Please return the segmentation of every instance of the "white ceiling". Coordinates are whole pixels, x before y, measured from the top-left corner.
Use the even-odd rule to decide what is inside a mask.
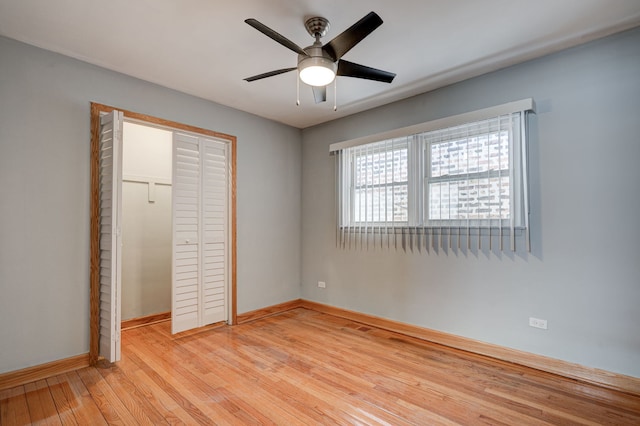
[[[18,40],[238,109],[300,128],[307,127],[414,95],[619,31],[640,25],[640,0],[634,0],[377,0],[237,0],[231,1],[193,0],[0,0],[0,35]],[[304,28],[305,18],[321,15],[330,21],[331,27],[323,42],[327,42],[371,11],[378,13],[385,23],[344,56],[346,60],[397,73],[396,79],[390,84],[338,76],[338,112],[333,112],[333,89],[328,89],[328,102],[315,105],[309,86],[300,86],[301,106],[296,106],[296,73],[292,72],[249,83],[242,78],[281,68],[296,67],[297,55],[243,22],[247,17],[256,19],[303,47],[314,42]]]

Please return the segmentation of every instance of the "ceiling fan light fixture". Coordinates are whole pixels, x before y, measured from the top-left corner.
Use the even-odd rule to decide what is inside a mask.
[[[329,59],[324,57],[307,57],[299,62],[299,67],[298,65],[300,79],[306,84],[318,87],[327,85],[334,81],[336,75],[337,65]]]

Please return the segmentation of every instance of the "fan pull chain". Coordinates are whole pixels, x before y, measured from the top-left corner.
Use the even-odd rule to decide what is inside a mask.
[[[299,70],[297,70],[297,88],[296,101],[296,105],[299,106],[300,106],[300,97],[299,95],[300,91],[299,87],[300,85],[300,81]]]
[[[334,103],[333,110],[336,111],[337,111],[337,78],[334,78]]]

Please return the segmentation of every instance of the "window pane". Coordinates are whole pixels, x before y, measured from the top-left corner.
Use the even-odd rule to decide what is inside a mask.
[[[408,152],[407,148],[403,148],[381,152],[375,152],[363,155],[357,155],[355,158],[355,186],[358,187],[393,183],[400,182],[406,182],[408,177]]]
[[[438,177],[450,175],[460,175],[471,173],[486,172],[490,170],[509,170],[509,134],[505,131],[489,133],[439,142],[431,142],[431,177]]]
[[[509,175],[504,177],[486,178],[433,183],[429,184],[429,220],[484,219],[510,219],[510,209]]]
[[[356,189],[354,196],[354,207],[355,205],[354,218],[354,222],[404,222],[408,221],[408,186],[404,184],[402,185],[394,185]]]
[[[359,152],[354,157],[354,190],[353,209],[355,222],[408,222],[408,149],[406,143],[397,148],[390,142],[372,147],[369,152]]]

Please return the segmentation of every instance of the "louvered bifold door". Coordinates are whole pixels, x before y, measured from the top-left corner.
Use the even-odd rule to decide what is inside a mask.
[[[173,262],[172,307],[172,334],[227,319],[227,243],[228,187],[227,144],[215,140],[202,138],[175,132],[174,136],[173,171]]]
[[[172,307],[172,334],[198,327],[201,295],[200,256],[199,244],[201,216],[200,212],[201,186],[201,159],[198,138],[180,133],[174,133],[173,150],[172,194],[173,216]]]
[[[122,159],[122,148],[123,112],[114,111],[101,117],[100,134],[100,177],[100,306],[100,355],[110,362],[114,362],[120,360],[120,316],[119,297],[121,289],[121,229]]]
[[[203,232],[202,236],[203,246],[202,291],[202,325],[205,325],[225,320],[227,316],[226,309],[226,277],[227,215],[228,207],[227,203],[228,197],[227,191],[228,185],[226,144],[211,139],[201,139],[201,151],[203,155],[203,169],[202,214]]]

